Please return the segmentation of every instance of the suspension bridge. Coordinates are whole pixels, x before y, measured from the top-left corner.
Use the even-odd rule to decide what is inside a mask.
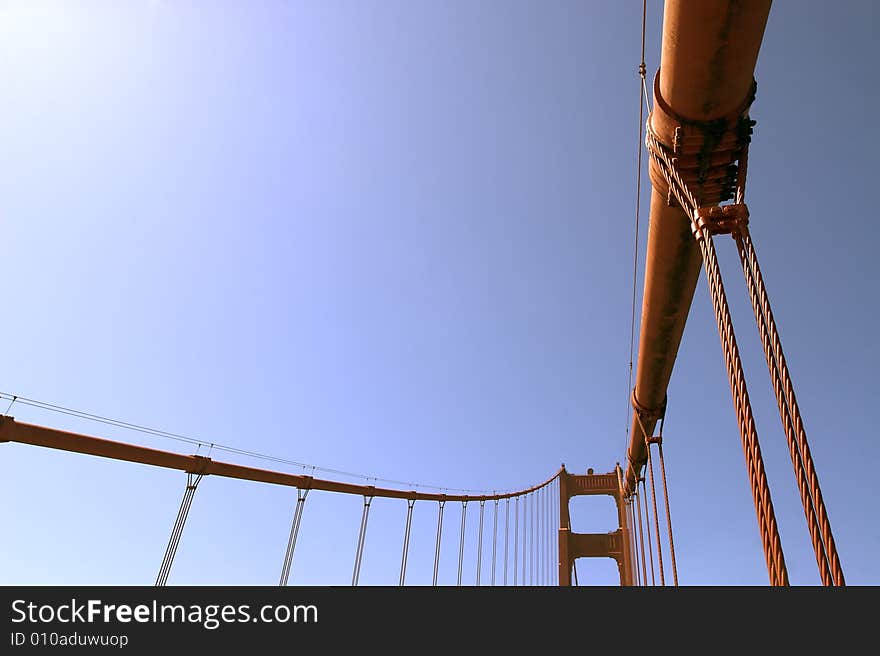
[[[297,489],[288,538],[279,567],[278,585],[290,584],[305,507],[313,494],[349,495],[363,501],[353,558],[351,584],[358,586],[374,498],[394,500],[402,509],[399,571],[390,573],[388,583],[406,584],[414,507],[430,505],[435,513],[433,532],[433,584],[437,585],[444,531],[458,531],[457,584],[462,585],[464,572],[476,569],[475,585],[576,585],[576,559],[609,558],[617,564],[621,586],[679,585],[672,516],[663,451],[666,393],[701,269],[705,274],[727,371],[770,585],[785,586],[789,579],[740,354],[715,245],[716,238],[729,235],[735,244],[769,373],[821,582],[828,586],[843,586],[845,581],[807,436],[749,227],[750,212],[746,202],[747,157],[755,123],[749,111],[757,92],[754,72],[770,8],[770,0],[722,1],[666,0],[660,67],[649,84],[645,63],[643,10],[641,63],[639,67],[639,143],[643,142],[652,189],[644,289],[637,356],[630,358],[632,412],[626,453],[605,472],[573,473],[562,466],[531,487],[496,494],[412,489],[397,481],[362,484],[339,481],[339,477],[295,474],[280,469],[261,469],[207,455],[176,453],[15,420],[12,410],[19,403],[172,438],[178,436],[12,394],[1,394],[11,405],[0,421],[0,440],[174,470],[186,476],[181,500],[154,584],[166,586],[201,480],[210,475]],[[617,525],[602,533],[577,533],[572,528],[569,508],[572,497],[607,496],[616,508]],[[465,544],[468,512],[479,515],[475,562],[465,562]],[[234,447],[210,446],[231,456],[254,454]],[[636,313],[633,275],[633,335]],[[638,176],[643,168],[640,149]]]

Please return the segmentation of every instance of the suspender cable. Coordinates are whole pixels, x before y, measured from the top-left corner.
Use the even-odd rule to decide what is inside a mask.
[[[297,501],[290,531],[289,538],[283,564],[279,585],[283,587],[288,584],[290,572],[299,529],[305,502],[309,489],[307,488],[297,488]]]
[[[538,494],[539,506],[538,537],[538,583],[542,585],[545,583],[544,578],[544,573],[546,565],[545,555],[545,543],[546,535],[545,531],[546,518],[545,514],[546,508],[546,498],[545,491],[542,487]]]
[[[166,585],[183,530],[197,486],[202,478],[202,474],[187,473],[187,484],[166,549],[155,584],[158,588]]]
[[[544,585],[549,585],[549,579],[548,575],[549,569],[549,519],[550,509],[548,503],[549,499],[548,488],[544,488],[543,499],[543,537],[544,551],[542,560],[544,572],[543,581]]]
[[[642,529],[640,521],[641,517],[637,518],[637,513],[636,506],[639,501],[639,494],[633,494],[632,502],[633,524],[635,528],[635,533],[633,539],[636,550],[636,558],[634,566],[639,575],[639,585],[648,585],[646,568],[645,567],[645,552],[641,549],[642,537]],[[639,569],[639,559],[642,563],[642,570]]]
[[[553,533],[551,537],[553,546],[554,558],[554,566],[552,567],[554,583],[559,586],[558,572],[559,554],[559,549],[558,530],[560,522],[559,517],[560,508],[557,501],[559,498],[559,479],[557,479],[554,485],[552,497],[552,503],[554,510],[553,514],[554,518],[553,524],[554,528]]]
[[[770,307],[747,226],[742,226],[739,233],[735,232],[734,237],[744,273],[767,363],[770,376],[789,450],[810,536],[823,585],[845,585],[842,571],[827,516],[799,410]]]
[[[532,557],[533,533],[535,529],[534,513],[535,509],[535,505],[531,494],[526,495],[526,513],[528,517],[526,526],[528,527],[522,547],[526,550],[523,559],[523,566],[528,559],[528,569],[523,569],[523,583],[526,585],[532,585],[533,560]],[[525,578],[528,573],[528,579]]]
[[[529,523],[528,525],[529,494],[523,497],[523,526],[522,549],[522,570],[521,574],[522,580],[522,585],[526,586],[529,584],[528,577],[528,566],[529,562],[528,553],[528,535]]]
[[[549,516],[550,514],[548,489],[545,487],[544,492],[543,517],[544,553],[543,559],[544,571],[543,581],[544,585],[549,585],[549,550]]]
[[[407,566],[408,550],[410,540],[412,516],[415,499],[407,499],[407,514],[404,540],[400,574],[399,585],[403,586],[405,581],[406,567]]]
[[[357,549],[352,579],[352,586],[357,586],[360,572],[364,546],[369,512],[370,507],[373,497],[371,496],[364,496],[364,505]]]
[[[539,520],[538,509],[538,505],[539,491],[532,494],[531,505],[531,513],[532,529],[530,534],[531,538],[530,563],[530,582],[533,586],[537,583],[538,567],[538,544],[537,544]]]
[[[649,127],[646,139],[649,152],[668,185],[669,195],[675,199],[690,218],[692,231],[700,249],[723,352],[750,482],[769,577],[771,585],[788,585],[789,581],[776,519],[741,360],[712,235],[712,228],[700,211],[700,205],[679,173],[667,149]]]
[[[634,509],[635,505],[635,501],[634,497],[630,497],[629,502],[629,520],[631,528],[630,534],[631,538],[631,548],[633,568],[635,576],[635,581],[637,586],[641,586],[641,579],[639,567],[639,561],[637,537],[637,531],[635,523],[635,514]]]
[[[438,519],[437,532],[434,563],[433,578],[433,585],[436,586],[438,582],[439,563],[442,531],[443,514],[446,501],[442,500],[439,502]]]
[[[530,570],[531,572],[530,581],[533,586],[537,583],[537,547],[538,527],[537,504],[537,491],[531,495],[531,554]]]
[[[541,559],[542,567],[542,574],[541,581],[543,585],[547,584],[546,576],[547,570],[547,492],[546,488],[542,490],[542,520],[541,525],[542,543],[542,555]]]
[[[527,535],[528,543],[528,549],[527,553],[528,561],[528,585],[534,585],[534,527],[535,523],[534,518],[534,497],[532,493],[527,496],[527,506],[529,514],[528,525],[529,530]]]
[[[481,560],[482,552],[483,530],[484,510],[485,500],[481,499],[480,502],[479,530],[478,543],[477,566],[476,577],[476,586],[480,586],[481,572]]]
[[[843,574],[802,420],[767,292],[747,223],[732,233],[737,247],[756,321],[786,437],[804,510],[823,585],[845,585]],[[749,147],[745,146],[740,157],[736,193],[736,203],[745,203],[744,199]]]
[[[509,520],[510,498],[506,499],[505,516],[505,529],[504,552],[504,562],[503,581],[503,585],[507,587],[508,581],[508,556],[509,534]]]
[[[497,538],[498,510],[499,500],[495,498],[494,504],[493,527],[492,563],[491,582],[491,586],[495,586],[496,578],[496,560]]]
[[[535,492],[534,501],[534,519],[535,523],[534,532],[534,585],[540,585],[541,579],[541,490]]]
[[[518,581],[518,555],[519,551],[518,547],[519,537],[519,498],[518,495],[515,499],[515,521],[514,542],[513,557],[514,555],[513,564],[513,585],[517,587]]]
[[[467,501],[463,501],[462,505],[460,539],[457,585],[461,587],[462,581],[462,573],[464,549],[466,522],[466,517]]]
[[[658,560],[658,567],[660,575],[661,586],[665,586],[664,568],[662,554],[660,532],[656,496],[654,477],[653,461],[651,455],[650,440],[646,438],[645,443],[647,454],[647,464],[650,474],[651,492],[654,520],[654,524],[656,535],[656,541]]]
[[[677,568],[676,564],[672,526],[668,493],[667,480],[662,445],[662,439],[663,425],[665,422],[665,416],[661,417],[659,437],[657,441],[663,487],[667,524],[670,551],[674,585],[678,586]]]
[[[642,495],[646,500],[644,513],[645,517],[644,530],[647,534],[648,554],[650,564],[651,580],[651,585],[655,587],[656,583],[654,569],[653,549],[650,526],[650,520],[647,495],[644,477],[642,476],[639,480],[642,485]],[[641,505],[639,501],[640,524],[642,519],[641,510]],[[642,542],[643,556],[644,559],[644,542]]]

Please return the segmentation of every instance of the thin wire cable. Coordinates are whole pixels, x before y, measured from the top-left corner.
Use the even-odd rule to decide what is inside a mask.
[[[8,415],[11,409],[16,401],[18,397],[13,395],[12,399],[9,404],[5,412],[4,411],[4,415]]]
[[[632,409],[631,398],[633,371],[634,339],[634,330],[636,310],[640,213],[644,112],[647,101],[647,94],[645,80],[646,75],[645,52],[646,18],[646,6],[647,0],[643,0],[642,24],[641,29],[641,54],[638,72],[640,77],[638,134],[637,147],[637,175],[633,259],[630,341],[629,348],[629,364],[628,381],[626,394],[627,404],[626,402],[625,449],[629,448],[629,432],[631,421],[630,413]]]
[[[0,399],[15,400],[18,404],[124,429],[155,437],[159,437],[200,447],[212,448],[223,452],[246,456],[264,461],[290,465],[299,468],[308,469],[350,478],[384,483],[412,488],[475,495],[491,495],[490,491],[432,485],[379,477],[319,466],[210,441],[107,417],[18,395],[0,392]]]

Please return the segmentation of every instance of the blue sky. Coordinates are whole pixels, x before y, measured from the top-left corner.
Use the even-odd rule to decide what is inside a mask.
[[[641,2],[156,2],[0,2],[0,201],[4,319],[0,324],[0,390],[303,462],[393,479],[480,490],[518,488],[544,479],[564,461],[571,471],[609,471],[625,454]],[[845,573],[850,583],[880,583],[878,514],[870,491],[880,450],[870,418],[878,359],[873,191],[877,74],[872,58],[879,10],[872,2],[774,4],[759,58],[748,193],[752,229],[799,398]],[[184,486],[183,474],[6,443],[0,446],[0,583],[151,584],[155,577]],[[700,281],[670,388],[665,447],[680,580],[687,584],[766,584],[767,578],[730,394],[705,283]],[[170,583],[275,584],[281,565],[296,491],[207,477],[198,490]],[[819,582],[788,455],[732,242],[719,243],[791,580],[801,585]],[[298,584],[348,584],[362,501],[314,494],[308,498],[291,581]],[[406,504],[378,500],[371,513],[361,583],[393,584],[397,578]],[[408,581],[430,583],[436,506],[416,504]],[[18,406],[10,413],[20,419],[178,451],[185,446]],[[615,528],[612,502],[604,499],[579,499],[572,504],[575,530],[603,532]],[[447,508],[440,580],[455,583],[458,508]],[[648,3],[648,72],[658,68],[662,4]],[[579,562],[580,583],[616,583],[612,561]],[[474,563],[477,512],[468,511],[468,563]]]

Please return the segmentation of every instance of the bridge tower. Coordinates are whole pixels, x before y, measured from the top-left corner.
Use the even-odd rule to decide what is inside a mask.
[[[559,475],[560,509],[560,524],[558,536],[559,550],[559,585],[566,586],[571,585],[571,572],[576,558],[593,557],[604,557],[613,558],[618,566],[621,585],[628,586],[633,585],[631,555],[628,547],[630,540],[625,501],[622,495],[617,471],[596,475],[591,468],[585,475],[569,474],[563,465]],[[572,497],[584,495],[607,495],[612,497],[616,505],[618,517],[618,526],[616,530],[606,533],[576,533],[571,530],[569,504]]]

